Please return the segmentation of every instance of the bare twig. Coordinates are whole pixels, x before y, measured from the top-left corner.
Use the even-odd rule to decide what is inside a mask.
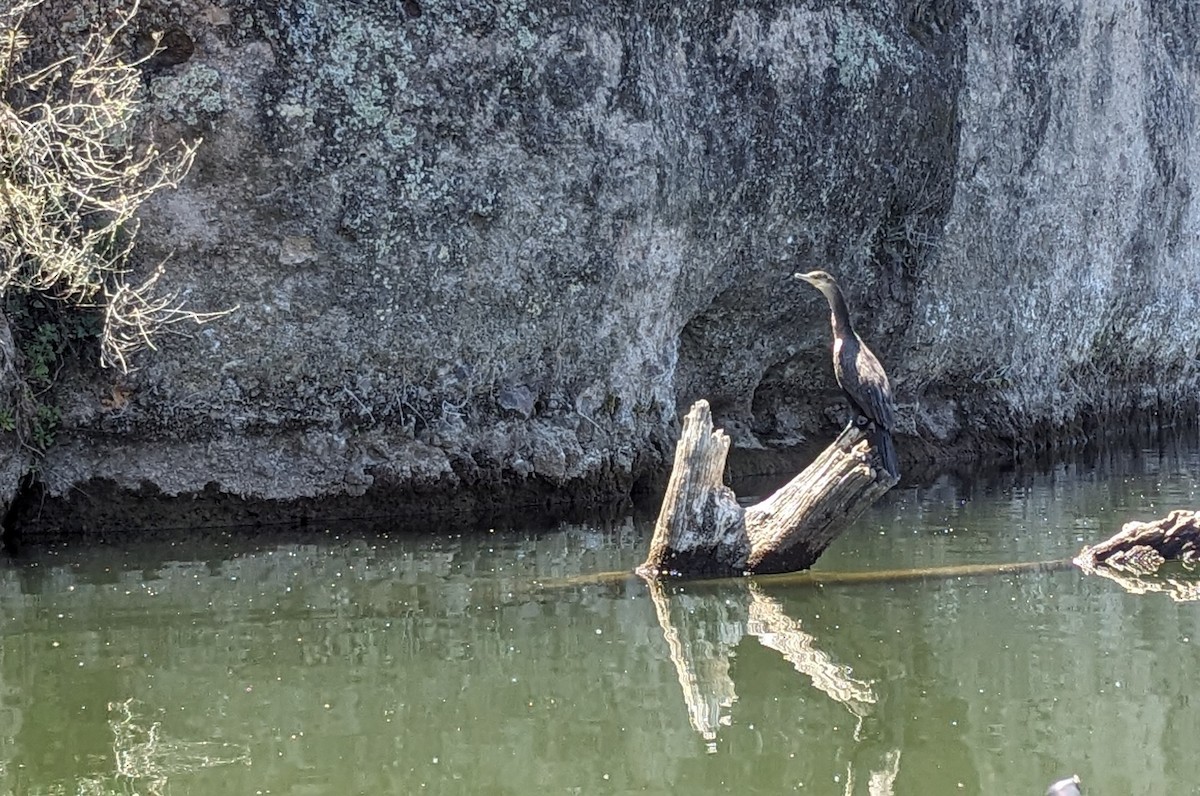
[[[75,306],[102,306],[101,365],[129,370],[131,354],[142,348],[154,348],[153,339],[162,330],[183,321],[202,323],[227,313],[202,313],[188,310],[175,292],[160,292],[157,284],[164,271],[161,265],[138,285],[127,282],[128,262],[138,230],[136,212],[156,191],[177,186],[191,168],[199,141],[180,141],[166,150],[136,139],[134,123],[141,88],[140,61],[125,62],[118,42],[139,10],[136,0],[117,12],[114,24],[91,33],[76,52],[33,71],[20,71],[31,40],[22,30],[26,14],[42,0],[20,0],[0,13],[0,219],[0,293],[13,289],[41,293]]]

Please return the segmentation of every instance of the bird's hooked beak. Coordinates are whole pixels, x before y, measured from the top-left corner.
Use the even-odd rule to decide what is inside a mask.
[[[795,272],[790,277],[791,280],[806,282],[816,288],[821,289],[819,284],[815,280],[811,274],[807,273]]]

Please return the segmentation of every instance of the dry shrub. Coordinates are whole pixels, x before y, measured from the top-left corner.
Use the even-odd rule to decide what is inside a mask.
[[[156,191],[177,185],[191,167],[198,142],[179,142],[165,150],[137,137],[134,128],[142,82],[138,59],[126,59],[120,43],[138,10],[136,1],[116,13],[107,29],[93,31],[74,52],[40,68],[28,66],[31,41],[25,29],[26,16],[43,0],[18,0],[0,13],[0,220],[0,295],[14,290],[39,293],[67,305],[102,310],[101,365],[129,370],[131,353],[152,345],[155,335],[182,321],[202,322],[222,314],[187,311],[177,295],[156,289],[163,270],[161,263],[148,279],[130,284],[127,263],[138,232],[137,209]]]

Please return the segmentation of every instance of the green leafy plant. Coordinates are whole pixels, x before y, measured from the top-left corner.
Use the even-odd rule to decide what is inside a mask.
[[[44,452],[53,444],[61,419],[60,411],[56,407],[46,404],[37,404],[31,427],[31,439],[33,447],[37,450]]]

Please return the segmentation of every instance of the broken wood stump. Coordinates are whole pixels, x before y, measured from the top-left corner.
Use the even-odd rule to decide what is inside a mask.
[[[885,469],[880,455],[865,430],[850,425],[806,469],[765,500],[744,509],[722,479],[731,440],[723,431],[714,430],[708,401],[694,403],[684,421],[672,472],[646,560],[637,570],[643,577],[680,576],[734,576],[795,571],[810,567],[834,539],[899,480]]]

